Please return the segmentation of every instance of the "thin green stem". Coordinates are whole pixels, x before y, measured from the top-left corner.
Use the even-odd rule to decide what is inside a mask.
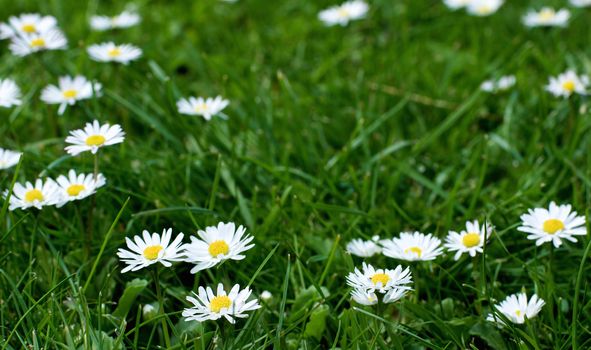
[[[589,255],[591,251],[591,240],[589,240],[586,247],[581,260],[575,284],[575,288],[573,305],[571,327],[572,327],[571,331],[572,349],[577,350],[577,326],[580,288],[582,283],[586,260]],[[589,216],[587,213],[587,232],[589,232]]]
[[[161,288],[159,278],[159,271],[160,269],[158,265],[153,271],[154,273],[154,281],[157,294],[158,301],[160,306],[159,311],[162,316],[161,320],[162,324],[162,329],[166,346],[168,349],[171,348],[171,345],[167,321],[164,310],[164,302]]]

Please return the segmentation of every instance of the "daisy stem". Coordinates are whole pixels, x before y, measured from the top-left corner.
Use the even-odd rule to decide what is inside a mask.
[[[162,329],[166,346],[169,350],[171,348],[170,335],[169,337],[168,326],[164,309],[164,302],[161,289],[159,278],[159,270],[161,269],[157,265],[154,271],[153,269],[154,277],[154,281],[158,299],[159,305],[159,311],[162,316]]]
[[[85,244],[85,248],[87,256],[90,256],[91,245],[93,238],[93,221],[95,208],[96,204],[96,200],[95,196],[92,196],[91,203],[91,207],[88,215],[87,224],[87,235]],[[95,182],[97,181],[99,165],[98,157],[98,153],[94,153],[94,168],[93,177]]]
[[[98,175],[99,165],[99,161],[98,152],[94,154],[94,170],[93,174],[94,176],[94,181],[96,182]]]

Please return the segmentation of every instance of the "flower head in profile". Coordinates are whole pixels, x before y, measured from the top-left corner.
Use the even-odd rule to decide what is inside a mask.
[[[361,271],[357,268],[347,276],[347,284],[353,288],[352,293],[353,300],[363,305],[373,305],[379,301],[375,293],[378,292],[384,295],[382,302],[387,303],[396,301],[403,297],[412,288],[409,286],[412,282],[412,276],[409,267],[404,269],[399,264],[394,270],[386,269],[376,269],[370,264],[363,263]]]
[[[17,84],[11,79],[0,79],[0,107],[5,107],[7,108],[21,104],[21,93],[19,88]]]
[[[443,0],[444,4],[449,8],[453,10],[455,10],[467,7],[473,0]]]
[[[34,208],[41,209],[45,206],[51,206],[59,202],[60,198],[57,185],[53,179],[48,178],[44,181],[41,179],[37,179],[34,184],[30,182],[27,182],[23,185],[17,182],[14,186],[12,194],[10,197],[9,210],[22,209]],[[8,197],[8,191],[4,191],[4,198]]]
[[[578,7],[587,7],[591,6],[591,0],[570,0],[570,4],[573,6]]]
[[[112,62],[121,63],[125,65],[130,64],[128,63],[135,60],[142,56],[142,50],[139,48],[130,44],[124,44],[118,45],[112,42],[103,43],[92,45],[88,47],[87,51],[92,60],[103,62]]]
[[[376,254],[380,254],[382,250],[381,246],[378,243],[381,237],[375,236],[370,240],[354,239],[348,243],[347,242],[346,248],[347,252],[353,255],[361,257],[370,257]]]
[[[103,175],[99,173],[96,177],[92,174],[76,174],[75,170],[70,170],[67,176],[61,175],[56,179],[58,185],[61,198],[60,202],[56,206],[61,207],[69,202],[83,199],[96,193],[97,189],[105,185],[106,181]]]
[[[125,134],[122,130],[120,126],[116,124],[112,126],[109,123],[100,125],[98,121],[94,119],[93,123],[87,123],[84,129],[73,130],[65,141],[71,145],[66,147],[65,150],[70,154],[74,156],[86,151],[89,151],[95,155],[99,148],[120,143],[124,141]]]
[[[353,1],[348,1],[340,5],[331,7],[318,13],[318,17],[325,25],[330,26],[338,25],[345,26],[351,21],[360,19],[365,17],[368,11],[369,7],[364,1],[355,0]]]
[[[16,36],[24,36],[39,33],[46,32],[57,27],[57,20],[52,16],[45,16],[35,13],[25,13],[18,16],[11,16],[7,23],[0,23],[0,39],[5,39],[12,38]]]
[[[536,245],[539,246],[547,242],[552,242],[555,248],[560,247],[563,239],[573,242],[577,242],[576,235],[586,235],[585,216],[578,216],[576,211],[573,211],[571,205],[561,205],[551,202],[548,209],[544,208],[539,208],[529,209],[527,214],[521,215],[522,225],[516,229],[522,232],[529,233],[527,238],[536,241]]]
[[[0,149],[0,170],[7,169],[12,167],[16,165],[20,160],[21,155],[22,157],[22,153],[5,149],[1,148]]]
[[[525,319],[532,319],[540,312],[545,303],[545,301],[534,294],[529,301],[525,293],[517,293],[509,296],[497,306],[496,304],[496,309],[506,317],[510,321],[516,324],[521,324],[525,323]],[[504,325],[504,321],[494,314],[490,314],[487,318],[488,321],[497,322]]]
[[[508,90],[510,88],[516,84],[516,78],[513,74],[509,76],[503,76],[496,80],[494,79],[484,81],[480,86],[480,89],[485,92],[496,93]]]
[[[44,88],[41,93],[41,100],[49,104],[59,104],[58,114],[62,115],[68,105],[73,105],[80,100],[88,99],[94,96],[100,96],[102,85],[96,82],[92,83],[82,76],[77,76],[73,77],[67,76],[59,77],[59,82],[58,86],[50,85]]]
[[[457,261],[463,253],[467,253],[472,257],[476,256],[477,253],[482,253],[485,240],[488,240],[493,230],[493,226],[488,224],[479,226],[479,221],[475,220],[472,222],[466,222],[466,229],[461,231],[458,233],[454,231],[450,231],[446,239],[446,243],[444,245],[448,250],[456,252],[454,258]]]
[[[570,17],[570,13],[567,9],[562,9],[557,11],[552,8],[548,7],[544,7],[539,11],[531,10],[526,13],[522,20],[525,26],[530,27],[550,26],[565,27],[568,23]]]
[[[473,0],[469,2],[466,8],[468,13],[475,16],[488,16],[498,11],[498,10],[503,4],[505,0]]]
[[[126,242],[128,250],[120,248],[117,254],[123,263],[128,265],[120,272],[136,271],[159,262],[166,267],[170,267],[174,261],[182,261],[182,245],[183,233],[179,233],[171,243],[172,233],[172,228],[164,229],[162,235],[155,233],[151,234],[146,230],[142,231],[142,236],[137,235],[133,237],[133,241],[126,237]]]
[[[47,50],[52,50],[65,49],[67,45],[67,41],[63,33],[58,28],[53,28],[43,32],[19,35],[12,37],[9,48],[14,55],[22,57],[37,52]]]
[[[90,25],[93,30],[100,31],[104,31],[112,29],[123,28],[128,28],[136,25],[140,22],[141,18],[137,12],[125,11],[112,17],[104,16],[100,16],[96,15],[91,17],[90,21]]]
[[[585,75],[578,76],[573,70],[569,70],[561,74],[556,77],[550,77],[549,82],[545,89],[552,94],[557,97],[562,97],[567,98],[574,94],[586,95],[586,90],[589,85],[589,77]]]
[[[441,247],[441,240],[429,234],[425,234],[418,232],[411,233],[409,232],[402,232],[399,237],[387,240],[382,240],[383,254],[389,257],[409,261],[422,261],[433,260],[442,254],[443,250]]]
[[[236,228],[234,223],[225,223],[221,222],[216,226],[205,227],[205,231],[201,230],[197,232],[198,237],[190,236],[191,243],[185,245],[184,248],[187,262],[197,264],[190,272],[193,273],[210,268],[226,260],[241,260],[245,258],[244,252],[254,247],[254,244],[250,244],[254,238],[249,235],[245,235],[246,229],[242,226]]]
[[[183,310],[182,315],[188,321],[194,320],[200,322],[208,320],[217,320],[223,317],[229,322],[233,324],[236,322],[235,318],[244,318],[248,317],[248,312],[258,309],[261,307],[257,299],[248,300],[253,292],[248,287],[241,290],[238,284],[234,285],[228,294],[220,282],[219,283],[215,292],[208,286],[207,288],[199,287],[198,294],[194,293],[186,298],[193,306]]]
[[[181,99],[177,102],[177,106],[179,113],[187,115],[197,115],[201,116],[206,120],[210,120],[214,116],[219,114],[223,109],[229,105],[229,101],[224,99],[220,96],[213,98],[190,97],[187,99]]]

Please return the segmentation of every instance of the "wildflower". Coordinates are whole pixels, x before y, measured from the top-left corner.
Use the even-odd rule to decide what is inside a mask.
[[[63,33],[58,28],[54,28],[43,32],[21,35],[12,37],[9,48],[14,55],[19,56],[26,56],[33,53],[45,50],[52,50],[65,49],[67,45],[67,41]]]
[[[16,165],[20,160],[21,155],[22,157],[22,153],[0,148],[0,169],[7,169]]]
[[[523,324],[526,318],[531,319],[537,315],[545,304],[545,301],[534,294],[529,301],[525,293],[517,293],[509,296],[496,307],[504,316],[512,322],[518,324]],[[487,318],[488,321],[503,323],[501,319],[496,316],[491,314]]]
[[[66,147],[65,150],[70,154],[74,156],[86,151],[90,151],[92,154],[96,154],[99,148],[123,142],[125,134],[122,130],[120,126],[116,124],[111,127],[108,123],[106,124],[100,125],[98,121],[94,119],[93,123],[87,123],[84,129],[81,129],[70,131],[70,136],[67,137],[65,141],[71,145]]]
[[[20,89],[14,81],[10,79],[0,79],[0,106],[8,108],[14,106],[22,104],[20,99],[21,95]]]
[[[386,269],[376,269],[371,265],[364,262],[361,271],[357,268],[347,276],[347,284],[355,289],[358,289],[366,291],[385,293],[394,288],[411,289],[406,285],[412,283],[412,277],[409,268],[403,269],[399,264],[394,270]]]
[[[141,19],[138,13],[129,11],[125,11],[120,14],[112,17],[104,16],[92,16],[90,20],[90,25],[93,30],[100,31],[104,31],[112,29],[121,28],[128,28],[137,25]]]
[[[177,106],[179,113],[187,115],[197,115],[201,116],[206,120],[210,120],[214,116],[220,113],[224,108],[228,106],[229,101],[224,99],[220,96],[213,98],[207,98],[205,99],[201,97],[196,98],[194,97],[190,97],[187,99],[182,99],[177,102]]]
[[[97,174],[96,179],[94,174],[76,174],[75,170],[70,170],[67,177],[61,174],[56,180],[61,194],[61,199],[57,206],[58,208],[66,204],[71,201],[80,200],[92,195],[95,194],[97,189],[105,185],[106,181],[102,174]]]
[[[501,77],[497,80],[487,80],[483,82],[480,86],[481,90],[486,92],[495,93],[507,90],[516,84],[516,80],[515,76],[511,75],[509,76],[505,76]]]
[[[18,16],[14,16],[10,17],[7,23],[0,23],[0,39],[5,39],[12,38],[16,36],[24,36],[48,31],[55,28],[57,24],[57,20],[52,16],[45,16],[35,13],[25,13]]]
[[[67,76],[59,77],[59,86],[51,85],[44,88],[41,93],[41,100],[49,104],[59,104],[58,114],[62,115],[68,105],[74,105],[77,101],[91,98],[93,96],[100,96],[102,85],[99,83],[92,83],[82,76],[77,76],[73,77]]]
[[[444,4],[449,8],[453,10],[455,10],[467,7],[473,0],[443,0]]]
[[[370,257],[376,254],[381,253],[382,249],[377,243],[381,237],[375,236],[370,240],[354,239],[347,244],[346,249],[350,254],[355,255],[361,257]]]
[[[170,267],[174,261],[182,261],[182,252],[181,247],[182,245],[183,233],[179,233],[171,244],[172,228],[164,229],[162,235],[155,233],[151,235],[147,230],[143,230],[141,238],[139,235],[134,236],[133,241],[126,237],[126,242],[127,246],[130,250],[120,248],[117,254],[123,263],[128,265],[122,271],[122,273],[139,270],[143,268],[159,262],[166,267]]]
[[[450,231],[444,245],[447,248],[451,251],[457,251],[453,259],[458,260],[463,253],[467,253],[472,257],[476,256],[477,253],[482,253],[484,244],[492,232],[494,226],[488,225],[482,225],[480,228],[478,220],[474,220],[473,222],[466,222],[466,230],[463,230],[459,233],[454,231]]]
[[[577,242],[575,235],[586,235],[585,216],[577,216],[577,212],[572,210],[571,205],[557,205],[553,202],[550,202],[549,209],[539,208],[529,209],[527,214],[521,215],[522,225],[516,229],[530,234],[526,237],[531,240],[536,240],[536,245],[539,246],[547,242],[552,242],[555,248],[560,247],[563,239],[573,242]]]
[[[503,5],[504,1],[502,0],[471,0],[467,6],[467,12],[472,15],[479,16],[488,16],[496,12]]]
[[[318,18],[328,26],[339,25],[343,26],[347,25],[350,21],[364,18],[369,8],[367,4],[363,1],[356,0],[354,1],[348,1],[338,6],[334,6],[320,12]]]
[[[586,7],[591,6],[591,0],[570,0],[570,4],[576,7]]]
[[[383,249],[383,254],[386,256],[398,259],[410,261],[420,261],[433,260],[443,252],[441,246],[441,240],[429,234],[426,235],[422,233],[418,232],[411,233],[407,232],[402,232],[400,237],[381,241]]]
[[[578,76],[573,70],[569,70],[561,74],[556,77],[550,77],[549,82],[545,89],[552,94],[557,97],[562,97],[566,98],[570,97],[574,93],[582,95],[586,95],[586,90],[589,84],[589,80],[588,76],[584,75]]]
[[[565,27],[567,24],[570,17],[570,13],[567,9],[562,9],[557,11],[552,8],[548,7],[544,7],[539,11],[531,10],[526,13],[522,20],[525,26],[530,27],[548,26],[552,26]]]
[[[107,42],[105,43],[92,45],[88,47],[87,52],[93,60],[101,62],[114,62],[121,63],[125,65],[129,64],[129,62],[136,60],[142,55],[142,50],[139,48],[130,44],[125,44],[117,45],[112,42]]]
[[[44,181],[41,179],[37,179],[34,184],[27,182],[23,185],[19,183],[14,184],[13,193],[10,199],[9,209],[12,211],[18,208],[21,209],[26,209],[34,207],[40,210],[45,206],[51,206],[56,204],[60,198],[57,185],[53,179],[48,178]],[[4,191],[4,198],[8,197],[8,191]]]

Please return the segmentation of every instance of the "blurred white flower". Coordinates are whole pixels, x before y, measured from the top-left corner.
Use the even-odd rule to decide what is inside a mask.
[[[18,16],[11,16],[7,23],[0,23],[0,39],[6,39],[21,35],[29,35],[37,33],[45,32],[56,27],[58,21],[52,16],[45,16],[35,13],[25,13]]]
[[[516,77],[512,75],[508,75],[510,76],[505,76],[501,77],[497,80],[492,79],[484,81],[480,86],[481,90],[486,92],[495,93],[507,90],[516,84]]]
[[[549,82],[545,89],[552,94],[557,97],[562,97],[567,98],[574,94],[586,95],[587,94],[586,90],[589,85],[589,77],[585,75],[578,76],[573,70],[569,70],[556,77],[550,77]]]
[[[16,165],[20,160],[21,155],[22,157],[22,153],[0,148],[0,168],[1,170],[10,168]]]
[[[127,28],[136,25],[140,22],[141,18],[137,12],[125,11],[120,14],[112,17],[95,15],[91,17],[90,21],[90,25],[93,30],[101,31],[105,31],[110,29],[123,28]]]
[[[346,249],[350,254],[355,255],[361,257],[370,257],[376,254],[380,254],[382,250],[378,243],[376,243],[380,240],[380,236],[375,236],[370,240],[354,239],[346,244]]]
[[[9,48],[14,55],[19,56],[26,56],[33,53],[45,50],[52,50],[65,49],[67,45],[67,41],[63,33],[58,28],[53,28],[46,31],[35,33],[19,35],[12,37]]]
[[[586,7],[591,6],[591,0],[570,0],[570,4],[576,7]]]
[[[331,7],[319,13],[318,18],[328,26],[339,25],[346,26],[350,21],[364,18],[369,8],[367,4],[363,1],[356,0],[354,1],[348,1],[340,5]]]
[[[453,10],[464,8],[468,6],[473,0],[443,0],[444,4],[449,8]]]
[[[539,12],[534,10],[529,10],[523,18],[523,24],[529,27],[548,26],[552,26],[565,27],[567,24],[570,17],[570,13],[567,9],[562,9],[556,12],[553,8],[547,7],[543,7]]]
[[[59,82],[58,86],[53,85],[49,85],[42,90],[41,95],[41,100],[49,104],[59,104],[58,114],[62,115],[68,105],[74,105],[77,101],[90,98],[94,96],[100,96],[101,94],[102,85],[96,82],[92,83],[82,76],[77,76],[73,77],[67,76],[59,77]]]
[[[109,123],[100,125],[98,121],[94,119],[93,123],[87,123],[84,129],[79,129],[70,131],[70,135],[66,138],[65,142],[71,144],[64,149],[69,153],[74,156],[86,151],[90,151],[93,155],[102,147],[124,142],[125,135],[120,126],[116,124],[111,127]]]
[[[224,99],[220,96],[213,98],[190,97],[187,99],[181,99],[177,102],[177,106],[179,113],[187,115],[197,115],[201,116],[206,120],[210,120],[214,116],[219,114],[223,109],[229,105],[229,101]]]
[[[488,16],[496,12],[503,4],[505,0],[471,0],[467,6],[467,13],[477,16]]]
[[[0,79],[0,106],[8,108],[14,106],[21,104],[21,93],[19,88],[17,84],[11,79]]]
[[[13,192],[10,198],[10,203],[9,208],[11,211],[18,208],[23,209],[27,209],[33,207],[40,209],[45,206],[51,206],[59,202],[60,198],[57,185],[53,179],[48,178],[44,181],[41,179],[37,179],[34,184],[27,182],[23,185],[19,183],[14,184]],[[5,199],[8,195],[8,190],[3,193]]]
[[[94,174],[77,174],[73,169],[68,172],[68,176],[61,175],[56,179],[61,197],[60,201],[56,205],[58,208],[72,201],[83,199],[95,193],[97,189],[105,185],[106,181],[103,175],[99,173],[95,178]]]
[[[129,64],[129,62],[136,60],[142,55],[142,50],[139,48],[130,44],[125,44],[117,45],[112,42],[105,42],[107,43],[95,44],[88,47],[87,51],[92,60],[103,62],[114,62],[121,63],[125,65]]]

